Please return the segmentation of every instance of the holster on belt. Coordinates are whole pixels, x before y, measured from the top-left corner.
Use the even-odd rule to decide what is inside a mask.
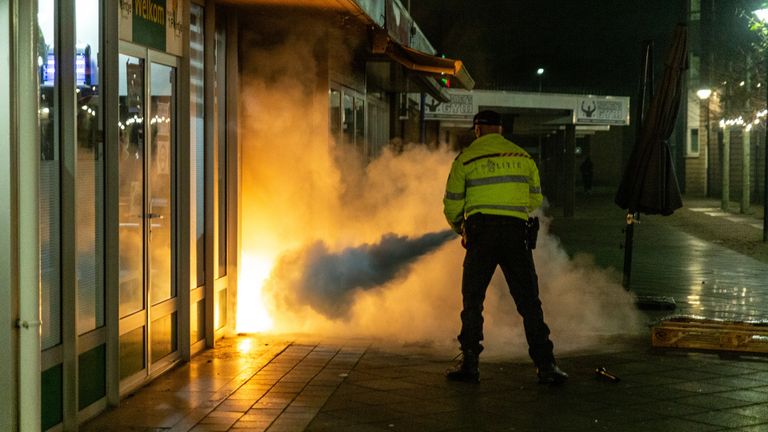
[[[539,217],[529,217],[529,218],[526,224],[526,233],[527,237],[526,241],[528,249],[532,250],[536,248],[538,232],[539,232],[540,226]]]

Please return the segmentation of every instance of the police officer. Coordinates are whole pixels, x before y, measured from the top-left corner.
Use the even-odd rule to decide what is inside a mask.
[[[553,353],[553,345],[549,338],[550,330],[544,321],[538,289],[538,282],[527,232],[528,213],[539,207],[543,202],[538,171],[535,163],[527,152],[501,135],[502,125],[500,113],[487,110],[476,114],[473,121],[475,140],[457,156],[453,163],[448,179],[444,199],[444,213],[450,226],[462,236],[462,244],[466,247],[462,283],[463,309],[461,313],[462,328],[458,338],[461,346],[462,360],[458,365],[446,372],[447,380],[477,382],[479,378],[478,362],[483,340],[483,304],[487,288],[497,266],[501,267],[518,311],[523,319],[529,354],[537,368],[539,383],[563,383],[569,376],[557,367]]]

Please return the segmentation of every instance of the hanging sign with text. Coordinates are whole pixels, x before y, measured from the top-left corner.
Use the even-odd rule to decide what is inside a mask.
[[[581,124],[621,125],[629,125],[629,102],[628,98],[593,97],[592,96],[582,97],[577,99],[577,104],[574,108],[575,124]]]
[[[120,8],[121,12],[119,29],[120,39],[131,42],[160,51],[176,55],[182,55],[182,2],[178,0],[120,0]]]
[[[477,108],[474,103],[473,95],[469,93],[450,92],[450,101],[446,103],[441,103],[428,96],[425,102],[425,118],[432,120],[452,120],[467,119],[471,120],[476,112]]]
[[[166,0],[134,0],[132,30],[134,42],[155,49],[164,51],[166,40],[165,13]]]

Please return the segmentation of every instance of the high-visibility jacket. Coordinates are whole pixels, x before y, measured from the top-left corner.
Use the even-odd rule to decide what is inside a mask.
[[[463,221],[474,213],[513,216],[527,221],[529,212],[541,206],[543,199],[541,192],[539,173],[534,161],[526,151],[497,133],[482,135],[456,157],[453,163],[447,182],[444,200],[444,215],[454,231],[461,233]]]

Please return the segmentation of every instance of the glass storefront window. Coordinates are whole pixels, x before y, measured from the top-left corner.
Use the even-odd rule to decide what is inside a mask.
[[[688,144],[687,155],[690,156],[699,156],[699,128],[693,128],[689,130]]]
[[[38,63],[40,78],[40,93],[39,110],[41,153],[39,188],[40,269],[42,338],[42,350],[58,345],[61,341],[61,248],[60,161],[59,142],[57,134],[59,118],[58,107],[58,87],[56,79],[56,52],[54,47],[55,23],[55,11],[54,0],[40,0],[38,6]]]
[[[145,145],[144,128],[144,83],[145,63],[143,59],[121,54],[119,58],[119,120],[118,124],[119,166],[119,286],[120,318],[125,317],[144,308],[144,286],[143,282],[144,268],[143,244],[144,234],[144,149]]]
[[[218,330],[224,327],[227,323],[227,289],[223,289],[218,291],[216,295],[217,296],[216,307],[214,311],[214,328]]]
[[[341,94],[339,90],[331,89],[329,92],[329,123],[331,136],[337,143],[341,144],[341,101],[340,103]]]
[[[77,256],[76,266],[78,301],[77,328],[78,334],[83,334],[104,325],[103,238],[104,181],[103,140],[103,121],[101,105],[100,82],[100,19],[100,0],[76,0],[76,30],[75,63],[77,156],[76,195],[76,244]]]
[[[190,339],[192,343],[202,340],[205,336],[205,300],[203,299],[191,305],[190,312]]]
[[[148,150],[149,164],[149,195],[148,210],[146,216],[149,221],[149,230],[150,298],[153,305],[175,296],[175,286],[172,282],[172,259],[173,219],[174,209],[172,191],[173,156],[175,152],[175,97],[176,71],[174,67],[151,62],[150,77],[151,75],[149,123],[150,137]]]
[[[153,321],[151,325],[151,345],[150,349],[151,355],[151,362],[154,363],[166,356],[178,350],[177,325],[177,313],[175,312]]]
[[[353,145],[355,136],[354,123],[355,118],[353,111],[353,97],[345,92],[343,95],[343,114],[342,131],[344,138],[344,143],[348,145]]]
[[[383,95],[369,92],[366,102],[367,106],[365,110],[367,115],[366,140],[366,146],[369,159],[374,159],[380,155],[381,151],[389,142],[389,107]]]
[[[364,99],[355,96],[354,101],[354,140],[356,148],[358,149],[363,156],[366,161],[369,156],[365,147],[365,106]]]
[[[146,367],[145,356],[145,348],[146,344],[144,326],[142,326],[124,334],[119,337],[119,344],[120,360],[119,364],[120,370],[120,380],[124,379],[140,371]]]
[[[205,150],[204,144],[205,140],[204,115],[205,111],[204,90],[204,9],[200,5],[192,4],[190,14],[190,160],[190,221],[191,237],[190,252],[191,288],[196,288],[205,284]]]
[[[217,276],[222,277],[227,275],[227,203],[227,162],[228,154],[227,150],[226,75],[226,40],[225,25],[219,24],[215,35],[215,84],[216,122],[217,126],[216,139],[216,146],[218,166],[218,194],[217,198],[218,210],[218,233],[217,237],[218,251]]]

